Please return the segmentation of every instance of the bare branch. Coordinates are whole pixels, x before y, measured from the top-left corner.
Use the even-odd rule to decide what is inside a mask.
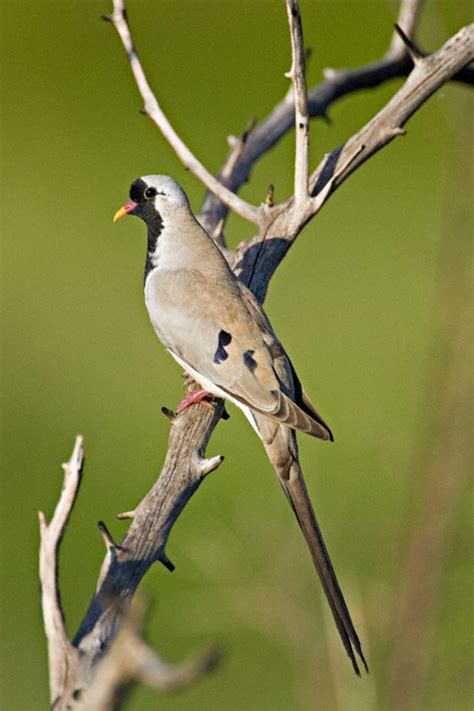
[[[222,405],[212,409],[197,405],[194,409],[205,414],[205,422],[194,422],[191,409],[176,419],[171,429],[170,444],[161,476],[136,509],[124,515],[133,517],[133,521],[121,544],[117,545],[104,524],[99,521],[99,529],[106,545],[107,551],[99,576],[96,592],[72,644],[67,637],[57,583],[57,563],[58,547],[79,488],[83,459],[83,439],[78,436],[70,461],[64,465],[65,481],[62,493],[50,525],[46,525],[44,514],[40,513],[41,544],[40,549],[40,573],[44,621],[48,642],[51,700],[56,711],[79,708],[96,709],[88,694],[92,683],[98,699],[107,694],[109,681],[124,673],[130,659],[122,653],[127,644],[121,643],[105,667],[104,676],[96,677],[99,661],[116,638],[129,603],[142,577],[154,562],[161,562],[170,572],[175,568],[164,551],[172,527],[185,505],[207,475],[221,464],[223,457],[203,458],[210,433],[222,414]],[[217,659],[214,652],[202,655],[175,667],[169,667],[159,660],[143,642],[136,640],[132,646],[138,662],[128,667],[131,678],[145,678],[153,688],[176,688],[191,681],[212,667]],[[113,664],[122,660],[114,673]],[[97,705],[98,709],[115,708]]]
[[[335,185],[341,176],[346,173],[359,155],[365,150],[365,144],[360,144],[342,165],[334,173],[330,179],[321,190],[313,199],[312,214],[315,215],[321,208],[329,197]]]
[[[39,512],[40,530],[41,541],[40,545],[39,570],[41,586],[41,597],[43,617],[48,646],[49,678],[51,703],[53,704],[60,695],[69,677],[75,673],[79,662],[77,652],[70,643],[65,626],[58,585],[58,561],[59,547],[70,515],[77,496],[81,480],[83,463],[83,437],[77,436],[70,460],[63,465],[64,475],[63,489],[52,519],[48,526],[43,512]]]
[[[382,59],[354,69],[327,69],[324,73],[326,79],[308,92],[308,109],[310,117],[319,117],[326,118],[328,110],[338,99],[361,89],[374,88],[391,79],[408,75],[412,68],[412,62],[400,37],[394,31],[389,50]],[[237,192],[242,185],[249,180],[254,164],[265,154],[294,126],[294,109],[291,95],[287,95],[254,129],[246,144],[245,148],[226,184],[230,190]],[[404,29],[406,35],[412,38],[416,38],[416,29],[424,0],[402,0],[397,20],[397,24]],[[227,208],[209,192],[203,203],[202,214],[206,214],[206,229],[212,232],[216,224],[227,216]],[[470,84],[474,84],[474,70],[466,66],[452,76],[452,80]]]
[[[193,656],[176,665],[166,663],[143,639],[141,629],[146,608],[142,600],[136,600],[124,617],[119,633],[110,648],[97,665],[93,680],[87,692],[80,695],[79,702],[76,707],[78,711],[113,711],[119,707],[130,685],[134,682],[140,682],[156,691],[165,692],[177,690],[194,682],[215,668],[221,655],[217,649],[212,649]]]
[[[245,130],[242,135],[238,137],[230,135],[227,140],[231,150],[231,152],[221,170],[219,177],[223,183],[230,177],[242,153],[251,132],[254,129],[256,121],[254,116],[249,122]]]
[[[292,80],[293,90],[295,118],[295,165],[294,188],[295,204],[305,202],[309,196],[308,188],[309,158],[309,122],[308,103],[305,76],[305,55],[301,17],[297,0],[286,0],[288,19],[290,31],[292,52],[292,64],[291,69],[285,76]]]
[[[463,28],[446,42],[437,52],[420,60],[412,70],[406,82],[385,107],[368,123],[342,146],[326,156],[310,178],[310,188],[314,197],[310,210],[297,213],[291,212],[292,198],[271,208],[267,216],[267,226],[251,239],[240,244],[230,258],[231,265],[239,276],[252,290],[259,300],[263,300],[271,277],[304,225],[319,211],[332,192],[368,158],[404,132],[403,126],[431,95],[454,76],[474,58],[474,24]]]
[[[224,457],[203,458],[210,435],[222,414],[224,404],[218,403],[216,407],[210,408],[200,405],[195,405],[173,420],[166,459],[160,475],[154,485],[135,510],[129,530],[119,545],[115,545],[110,534],[104,534],[108,550],[101,569],[95,595],[73,640],[73,646],[80,652],[81,666],[75,678],[74,688],[69,685],[62,698],[62,703],[75,708],[71,692],[87,688],[97,662],[115,638],[122,618],[142,578],[153,563],[160,562],[170,571],[175,567],[164,552],[172,527],[189,499],[197,490],[205,477],[219,466]]]
[[[227,141],[231,150],[218,176],[219,182],[226,186],[244,150],[249,137],[255,126],[255,118],[251,118],[244,132],[238,137],[232,135],[228,136]],[[199,217],[201,224],[209,233],[225,254],[227,248],[224,239],[223,231],[225,224],[225,218],[221,219],[215,225],[212,221],[208,220],[208,216],[205,211],[202,211]]]
[[[144,101],[144,113],[149,116],[160,130],[163,136],[169,143],[183,164],[187,168],[211,191],[228,207],[247,220],[259,224],[260,220],[261,210],[249,204],[219,182],[202,164],[194,155],[177,134],[161,108],[149,84],[137,54],[131,35],[126,16],[124,0],[113,0],[114,8],[113,15],[106,17],[115,27],[125,49],[137,86]]]
[[[403,126],[434,92],[448,81],[474,58],[474,23],[463,28],[432,55],[419,59],[405,83],[385,107],[367,124],[342,146],[334,151],[322,161],[311,177],[310,184],[313,194],[319,193],[333,174],[336,164],[353,156],[354,160],[334,182],[334,187],[338,187],[354,170],[372,155],[398,136],[403,135]]]

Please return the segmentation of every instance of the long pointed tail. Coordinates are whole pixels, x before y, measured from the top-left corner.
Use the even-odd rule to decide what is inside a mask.
[[[280,477],[280,482],[294,512],[305,538],[331,610],[343,644],[352,663],[355,673],[360,676],[359,665],[354,651],[356,652],[368,673],[368,667],[362,651],[361,645],[341,590],[328,552],[320,529],[316,519],[301,471],[295,462],[290,471],[290,477],[286,480]]]
[[[265,448],[302,531],[313,560],[343,644],[353,666],[355,673],[360,677],[359,659],[368,673],[368,668],[359,639],[353,624],[320,529],[318,525],[298,461],[295,434],[286,428],[279,427],[272,437],[262,437]],[[259,425],[263,424],[259,419]]]

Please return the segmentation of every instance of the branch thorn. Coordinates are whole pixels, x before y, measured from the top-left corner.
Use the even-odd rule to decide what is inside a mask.
[[[218,241],[221,238],[223,229],[225,224],[225,219],[223,218],[221,219],[220,219],[213,231],[211,236],[214,241]]]
[[[241,140],[245,143],[247,140],[250,134],[253,130],[255,127],[257,122],[255,116],[254,116],[250,118],[250,119],[245,130],[244,131],[241,137]]]
[[[171,572],[175,571],[175,566],[170,560],[164,552],[161,552],[158,559],[164,566],[166,568]]]
[[[404,128],[398,126],[391,128],[391,132],[392,136],[396,137],[397,136],[405,136],[407,132]]]
[[[275,189],[273,184],[270,184],[268,187],[265,202],[266,207],[270,208],[273,207],[274,203],[274,193]]]
[[[217,455],[209,459],[202,458],[199,464],[199,470],[201,475],[205,476],[217,469],[224,460],[224,455]]]
[[[121,550],[121,547],[115,543],[111,535],[103,521],[99,521],[97,524],[102,537],[108,550],[112,549],[117,550]]]
[[[418,63],[423,59],[423,55],[412,39],[408,37],[404,31],[399,25],[395,23],[394,28],[397,33],[404,44],[414,64]]]
[[[131,519],[133,519],[135,515],[135,510],[131,510],[133,511],[129,511],[116,514],[116,518],[120,520]]]
[[[40,527],[41,530],[46,530],[47,528],[47,523],[45,515],[43,511],[38,511],[38,515]]]
[[[322,70],[323,77],[328,81],[333,81],[337,79],[339,74],[339,71],[329,67],[327,67]]]
[[[176,413],[168,408],[164,406],[161,409],[162,414],[171,422],[173,422],[174,421],[176,417]]]

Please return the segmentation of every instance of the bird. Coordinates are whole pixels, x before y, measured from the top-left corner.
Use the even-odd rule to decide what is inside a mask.
[[[356,674],[360,676],[360,662],[368,673],[368,666],[313,509],[298,458],[296,432],[302,432],[322,440],[333,441],[332,432],[316,410],[302,387],[290,360],[261,305],[249,288],[235,276],[221,250],[195,217],[185,192],[172,177],[157,175],[145,175],[134,180],[129,191],[130,200],[114,214],[114,223],[128,214],[140,218],[147,226],[147,245],[144,278],[145,302],[152,325],[163,346],[201,388],[198,392],[188,395],[178,408],[178,413],[197,402],[203,402],[213,397],[229,400],[242,410],[261,440],[304,536],[343,644]]]

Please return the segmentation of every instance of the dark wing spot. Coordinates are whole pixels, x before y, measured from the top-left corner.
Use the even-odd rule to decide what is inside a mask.
[[[253,355],[255,351],[250,349],[245,352],[244,351],[243,357],[245,365],[252,371],[257,367],[257,363],[255,359],[254,360]]]
[[[232,338],[231,334],[223,330],[221,330],[219,334],[219,342],[224,346],[225,346],[229,345],[232,340]]]
[[[225,351],[225,346],[229,345],[232,339],[232,335],[222,329],[218,336],[218,345],[216,351],[214,355],[213,360],[216,364],[218,364],[227,359],[229,354]]]

